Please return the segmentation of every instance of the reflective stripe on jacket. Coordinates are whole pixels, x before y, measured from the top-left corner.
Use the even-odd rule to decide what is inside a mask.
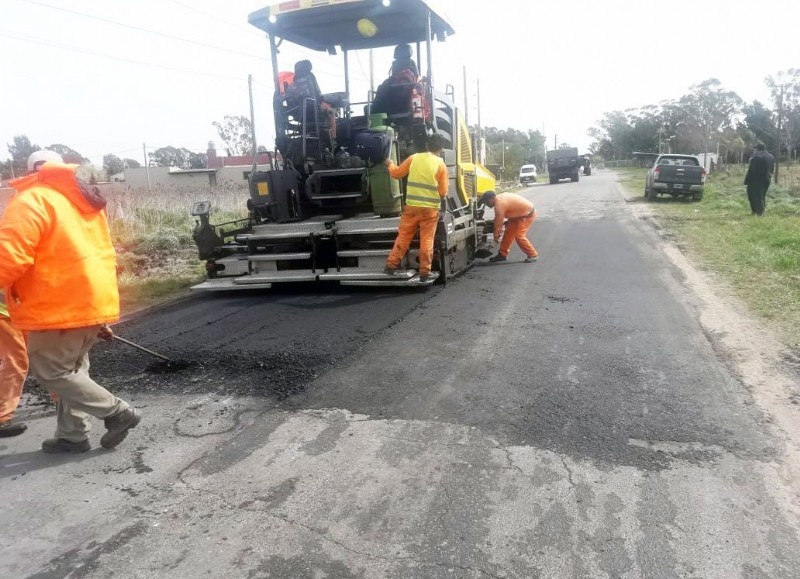
[[[390,163],[389,172],[393,178],[401,178],[408,175],[406,205],[439,209],[441,199],[447,194],[448,186],[448,179],[447,170],[443,160],[439,156],[427,152],[414,154],[408,158],[398,167]]]
[[[102,199],[96,189],[82,189],[74,176],[78,166],[50,162],[44,164],[38,172],[11,182],[18,193],[11,198],[0,222],[0,287],[5,288],[6,303],[15,327],[24,330],[43,330],[76,328],[115,322],[119,317],[119,300],[116,275],[116,259]]]

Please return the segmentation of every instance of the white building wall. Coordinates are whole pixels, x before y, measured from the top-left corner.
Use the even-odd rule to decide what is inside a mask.
[[[216,176],[216,185],[220,186],[224,184],[247,185],[245,174],[251,171],[252,166],[234,166],[220,168],[213,171],[182,171],[167,167],[149,167],[149,177],[151,186],[166,185],[181,187],[208,187],[213,186],[213,178],[209,175]],[[131,188],[140,189],[148,189],[148,169],[141,167],[139,168],[127,168],[124,173],[124,185]],[[259,165],[258,168],[261,172],[270,170],[270,165]]]

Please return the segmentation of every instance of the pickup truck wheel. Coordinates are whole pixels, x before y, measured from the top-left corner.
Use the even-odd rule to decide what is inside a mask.
[[[703,198],[703,191],[698,191],[700,192],[694,192],[692,196],[693,201],[701,201]]]
[[[645,199],[649,199],[650,195],[648,187],[645,185],[644,193],[643,196]]]
[[[571,181],[574,182],[578,182],[579,180],[579,175],[576,174],[576,175],[571,176]]]
[[[558,179],[554,177],[551,176],[549,179],[549,181],[551,185],[556,184],[558,183]]]
[[[655,201],[657,198],[657,194],[655,190],[651,188],[650,188],[648,192],[648,194],[647,198],[651,201]]]

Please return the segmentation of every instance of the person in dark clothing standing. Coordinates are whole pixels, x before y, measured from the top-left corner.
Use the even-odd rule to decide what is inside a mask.
[[[764,143],[758,143],[754,148],[744,182],[747,188],[747,194],[753,215],[763,216],[766,203],[766,194],[772,178],[774,167],[774,158],[766,149]]]

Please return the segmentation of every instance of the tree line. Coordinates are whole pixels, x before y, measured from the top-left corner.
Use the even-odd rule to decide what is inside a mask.
[[[89,169],[93,181],[106,180],[128,168],[138,168],[143,165],[137,159],[120,157],[112,153],[103,156],[102,167],[97,167],[81,153],[64,144],[53,144],[43,147],[33,143],[26,135],[13,136],[13,142],[7,145],[9,158],[0,162],[0,179],[9,179],[25,175],[27,171],[27,159],[33,152],[44,149],[51,150],[61,155],[65,162],[79,164]],[[252,147],[251,124],[247,117],[226,115],[223,121],[212,123],[216,128],[225,150],[229,156],[249,154]],[[194,152],[184,147],[165,146],[147,153],[147,162],[149,166],[162,167],[173,167],[181,169],[198,169],[207,167],[207,152]]]
[[[748,104],[735,91],[726,90],[718,79],[710,78],[690,87],[690,92],[677,99],[633,109],[606,113],[589,132],[594,141],[589,150],[595,157],[604,160],[630,159],[634,152],[699,154],[717,152],[724,163],[741,163],[757,142],[762,142],[778,159],[796,159],[800,144],[800,69],[790,69],[767,77],[764,82],[770,91],[770,103],[765,104],[755,100]]]

